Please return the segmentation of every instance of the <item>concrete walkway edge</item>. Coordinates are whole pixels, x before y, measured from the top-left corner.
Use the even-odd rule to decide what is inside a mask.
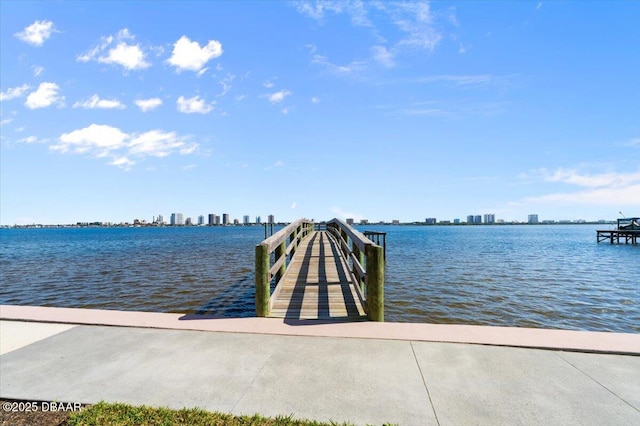
[[[640,334],[523,328],[467,325],[403,323],[348,322],[340,323],[317,320],[287,320],[271,318],[224,318],[181,314],[50,307],[0,305],[0,320],[85,325],[96,325],[221,332],[301,336],[332,337],[450,343],[462,343],[585,352],[633,355],[640,355]]]

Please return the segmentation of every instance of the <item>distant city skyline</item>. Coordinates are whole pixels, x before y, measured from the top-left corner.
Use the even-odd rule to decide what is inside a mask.
[[[447,2],[268,1],[250,2],[108,2],[100,1],[0,1],[0,225],[73,223],[90,220],[118,223],[161,213],[167,221],[178,209],[195,224],[212,211],[227,210],[226,223],[268,213],[285,223],[300,218],[414,222],[430,218],[465,221],[468,215],[523,222],[533,213],[541,220],[615,220],[620,214],[640,216],[640,122],[638,115],[640,63],[638,59],[640,2],[459,1]]]

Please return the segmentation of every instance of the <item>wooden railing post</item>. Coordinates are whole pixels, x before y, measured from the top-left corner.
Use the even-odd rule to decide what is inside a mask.
[[[289,241],[290,244],[293,243],[293,245],[290,252],[290,258],[292,258],[295,253],[297,249],[298,243],[297,238],[298,232],[298,228],[296,228],[290,236]]]
[[[286,241],[284,241],[278,245],[275,250],[275,258],[276,260],[280,259],[281,256],[285,256],[286,254],[286,248],[287,246]],[[276,274],[276,283],[279,282],[281,277],[285,274],[287,265],[286,264],[286,260],[285,260],[280,267]]]
[[[355,257],[360,265],[364,265],[364,255],[355,242],[356,241],[352,241],[352,250],[353,252]],[[358,283],[362,293],[363,291],[363,294],[365,290],[364,285],[364,281],[362,277],[358,277],[359,282]]]
[[[366,258],[366,271],[367,277],[366,288],[367,292],[366,296],[367,312],[368,319],[373,321],[384,322],[384,253],[382,247],[375,245],[367,245],[365,250]]]
[[[256,245],[255,254],[255,278],[256,310],[256,315],[259,317],[267,317],[270,313],[270,281],[269,277],[270,263],[270,255],[268,246],[265,244]]]

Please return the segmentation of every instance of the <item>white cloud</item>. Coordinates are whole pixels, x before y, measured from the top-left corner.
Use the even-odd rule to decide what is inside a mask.
[[[314,104],[317,104],[321,102],[320,98],[314,96],[314,97],[311,98],[311,102]]]
[[[297,205],[298,204],[294,201],[291,205],[291,209],[294,210],[292,209],[296,209]]]
[[[394,3],[393,8],[390,12],[391,18],[393,22],[401,31],[405,33],[405,37],[400,40],[398,44],[430,50],[434,50],[441,40],[443,35],[434,29],[433,22],[433,17],[431,12],[429,3],[406,2],[402,3]],[[448,15],[450,20],[452,15]]]
[[[106,100],[108,99],[100,99],[96,93],[88,99],[74,103],[73,108],[98,109],[123,109],[127,107],[116,99]]]
[[[136,164],[135,158],[155,157],[160,158],[175,154],[187,155],[196,152],[198,144],[189,142],[189,137],[181,136],[174,132],[167,132],[160,130],[152,130],[140,133],[126,133],[118,128],[107,125],[90,124],[90,126],[67,133],[62,134],[59,138],[58,143],[50,146],[50,149],[64,153],[72,153],[85,155],[92,158],[109,158],[108,164],[116,166],[127,170]]]
[[[91,49],[86,53],[77,57],[77,61],[86,62],[94,60],[103,63],[120,65],[128,71],[143,69],[148,67],[152,64],[146,61],[146,54],[138,44],[128,44],[127,40],[133,40],[136,38],[128,32],[127,28],[121,30],[114,36],[102,37],[100,44]]]
[[[18,140],[16,142],[29,144],[38,143],[43,143],[48,141],[46,140],[40,140],[35,136],[27,136],[29,137],[22,138]]]
[[[221,56],[223,52],[221,42],[214,40],[209,40],[207,45],[200,47],[199,43],[191,40],[186,36],[183,35],[174,45],[172,56],[166,61],[171,65],[176,67],[177,71],[188,70],[196,72],[201,71],[204,66],[209,60]]]
[[[264,170],[271,170],[275,168],[279,168],[284,167],[285,163],[283,162],[285,161],[279,160],[273,164],[269,166],[264,168]]]
[[[93,154],[98,157],[104,157],[110,152],[121,148],[125,146],[125,142],[129,136],[117,128],[107,125],[103,125],[91,124],[90,126],[67,133],[62,134],[59,139],[59,143],[50,147],[51,149],[63,152],[84,153]]]
[[[135,105],[139,107],[142,112],[147,112],[152,110],[162,105],[163,101],[159,98],[150,98],[148,99],[139,99],[134,101]]]
[[[635,183],[640,183],[640,172],[630,173],[603,173],[591,175],[579,172],[574,169],[566,169],[560,168],[553,172],[549,172],[544,169],[541,171],[546,181],[551,182],[561,182],[586,187],[617,187],[624,186]]]
[[[640,171],[624,173],[613,172],[589,174],[572,169],[565,169],[561,168],[551,172],[545,169],[535,171],[533,177],[537,176],[546,182],[563,184],[575,186],[582,189],[572,191],[556,192],[540,196],[528,197],[524,201],[530,203],[539,203],[561,205],[568,205],[583,204],[609,206],[635,206],[640,208]],[[524,179],[532,176],[524,175]]]
[[[37,47],[41,46],[51,35],[55,30],[53,22],[44,20],[46,21],[35,21],[32,25],[28,26],[21,32],[15,34],[13,35],[23,41]]]
[[[199,95],[192,98],[185,98],[184,96],[180,96],[177,101],[177,108],[179,112],[186,113],[197,113],[204,114],[208,113],[213,110],[214,102],[208,104],[204,100],[199,98]]]
[[[31,68],[33,68],[34,76],[40,76],[44,71],[44,67],[40,66],[35,66],[35,65]]]
[[[125,170],[130,170],[132,166],[136,164],[136,162],[128,158],[123,156],[124,157],[119,157],[112,159],[114,160],[110,162],[107,164],[113,165],[117,167],[123,168]]]
[[[22,86],[6,89],[8,90],[4,92],[0,92],[0,101],[10,100],[15,98],[22,97],[31,86],[27,84],[23,84]]]
[[[25,104],[29,109],[35,109],[47,107],[56,104],[63,106],[64,104],[64,97],[58,94],[60,89],[57,84],[50,82],[42,82],[35,91],[30,93],[27,97]]]
[[[298,12],[323,24],[330,14],[345,14],[351,16],[351,23],[355,26],[372,28],[378,43],[389,41],[396,48],[403,47],[434,50],[443,38],[442,32],[437,29],[436,19],[458,28],[460,24],[451,8],[447,12],[435,13],[431,11],[429,2],[406,1],[388,2],[372,2],[356,1],[348,2],[326,1],[314,2],[304,1],[294,3]],[[377,16],[380,25],[376,25],[367,17],[370,10]],[[397,30],[391,29],[394,25]]]
[[[323,24],[326,16],[330,13],[338,14],[345,13],[349,15],[354,26],[368,27],[372,25],[367,16],[367,6],[365,2],[359,0],[347,2],[343,1],[328,1],[299,1],[294,3],[298,12],[317,21],[318,23]]]
[[[342,6],[347,4],[336,1],[301,1],[295,2],[295,6],[298,12],[321,23],[325,20],[325,12],[342,13],[344,7]]]
[[[275,86],[276,85],[272,82],[270,81],[266,81],[263,83],[263,87],[270,89],[271,88]]]
[[[271,103],[274,104],[282,102],[285,98],[286,97],[291,95],[291,92],[288,90],[280,90],[282,91],[275,92],[271,94],[267,95],[268,98]]]
[[[176,151],[185,147],[185,141],[174,132],[164,132],[157,130],[152,130],[132,137],[128,145],[128,149],[129,153],[137,155],[161,157],[165,157]]]
[[[326,56],[318,55],[313,55],[312,59],[312,63],[318,64],[324,66],[331,72],[338,74],[347,74],[357,72],[366,69],[366,61],[353,61],[346,65],[339,65],[331,63]]]
[[[219,81],[219,83],[222,87],[222,92],[216,96],[221,97],[227,94],[231,89],[231,82],[235,79],[235,75],[231,74],[227,74],[226,76]]]
[[[11,118],[5,118],[0,120],[0,126],[2,126],[6,125],[10,123],[15,119]]]
[[[395,65],[393,54],[383,46],[375,46],[371,48],[372,52],[373,59],[385,67],[389,68],[393,68]]]

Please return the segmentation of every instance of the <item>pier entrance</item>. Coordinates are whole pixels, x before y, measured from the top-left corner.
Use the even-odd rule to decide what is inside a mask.
[[[263,317],[274,317],[290,319],[313,319],[347,321],[371,320],[384,321],[384,249],[367,238],[361,233],[339,219],[333,219],[325,224],[325,230],[319,230],[313,222],[299,219],[265,240],[256,246],[256,315]]]

